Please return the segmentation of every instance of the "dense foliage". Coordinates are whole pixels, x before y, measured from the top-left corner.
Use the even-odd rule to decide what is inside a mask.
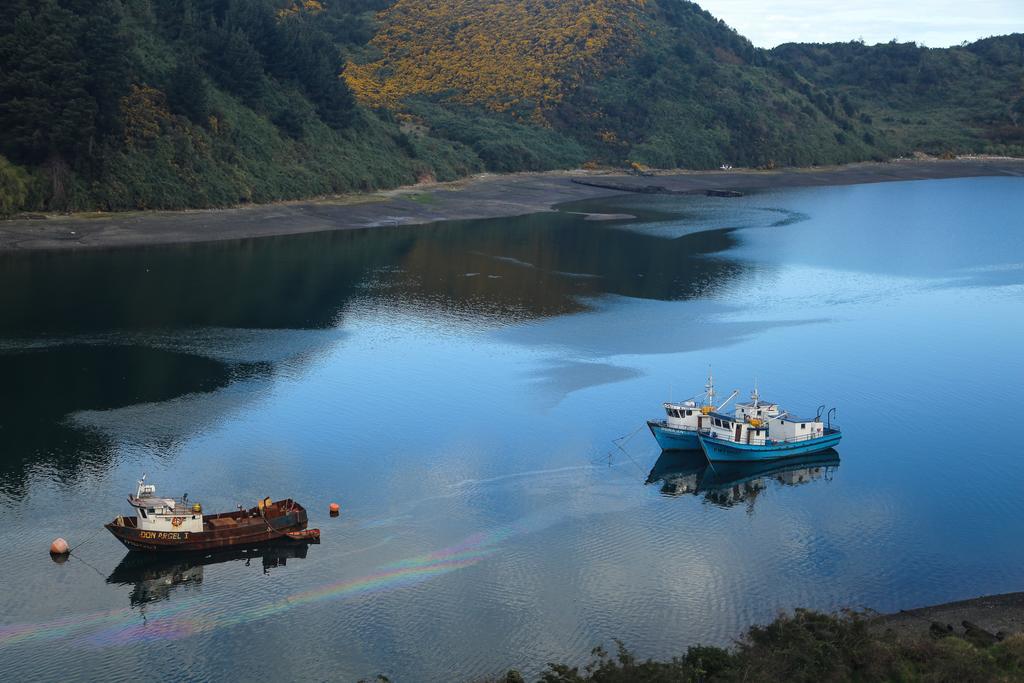
[[[910,640],[898,640],[892,635],[871,628],[870,622],[861,615],[849,614],[839,617],[799,610],[795,614],[782,616],[766,626],[752,628],[734,650],[703,646],[690,647],[685,655],[667,662],[639,661],[620,645],[615,657],[601,649],[595,649],[592,663],[583,668],[551,663],[539,679],[541,683],[612,683],[771,682],[782,681],[816,683],[823,681],[859,681],[863,683],[890,681],[1016,681],[1024,679],[1024,635],[1013,636],[1002,642],[991,643],[995,638],[947,635]],[[503,683],[522,683],[523,677],[514,670],[499,680]]]
[[[684,0],[455,0],[443,3],[400,0],[6,0],[0,11],[0,210],[174,208],[231,205],[392,186],[424,179],[450,179],[481,170],[507,171],[570,168],[587,162],[713,169],[722,163],[760,167],[838,163],[924,151],[1024,153],[1024,37],[1018,34],[942,51],[901,44],[789,45],[762,51],[699,7]]]
[[[860,119],[871,124],[888,144],[899,151],[920,150],[935,154],[977,152],[1024,156],[1024,33],[985,39],[949,49],[931,49],[911,43],[894,42],[868,47],[859,42],[828,44],[786,44],[770,52],[771,61],[792,80],[807,80],[838,93],[843,103],[861,111]]]
[[[265,0],[8,0],[0,11],[0,154],[31,173],[24,208],[173,208],[226,205],[398,185],[428,174],[452,178],[480,168],[480,161],[465,150],[406,140],[395,125],[359,108],[339,73],[344,63],[344,48],[370,39],[372,12],[380,8],[379,0],[337,0],[326,6],[312,0],[297,3]]]

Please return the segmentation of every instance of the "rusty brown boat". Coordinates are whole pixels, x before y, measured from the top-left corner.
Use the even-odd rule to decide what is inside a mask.
[[[139,482],[136,494],[128,497],[129,504],[138,511],[136,516],[119,516],[104,526],[130,550],[150,552],[176,552],[219,549],[239,545],[278,541],[314,542],[319,539],[319,530],[307,529],[308,521],[306,511],[300,504],[291,499],[273,501],[268,497],[262,500],[253,508],[208,515],[204,515],[201,503],[188,501],[187,494],[181,498],[157,497],[155,485],[146,484],[144,476]]]

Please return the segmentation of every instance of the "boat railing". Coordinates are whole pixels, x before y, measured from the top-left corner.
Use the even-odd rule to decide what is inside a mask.
[[[162,507],[163,501],[170,500],[174,502],[173,514],[193,514],[192,507],[198,502],[196,501],[162,496],[154,497],[154,505],[156,501],[160,501],[159,507]],[[141,502],[146,502],[146,497],[141,498],[137,498],[134,500]]]
[[[768,437],[757,437],[746,440],[742,439],[736,440],[732,434],[726,435],[716,434],[710,430],[704,430],[702,433],[718,440],[742,444],[763,446],[764,445],[794,443],[812,440],[825,437],[835,433],[839,433],[838,427],[834,425],[831,429],[827,429],[821,433],[815,433],[800,435],[784,439],[775,439]]]

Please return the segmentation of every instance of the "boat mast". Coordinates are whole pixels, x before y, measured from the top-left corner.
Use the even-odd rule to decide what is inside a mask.
[[[759,404],[759,396],[757,379],[755,375],[754,382],[754,388],[752,393],[751,398],[753,402],[753,408],[756,409]]]
[[[713,401],[715,394],[713,380],[712,370],[709,364],[709,373],[706,385],[705,384],[706,394],[706,405],[713,406]]]

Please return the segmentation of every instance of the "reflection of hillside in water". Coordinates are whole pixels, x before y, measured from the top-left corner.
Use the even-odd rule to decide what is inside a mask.
[[[327,327],[338,324],[347,304],[356,296],[373,295],[378,286],[432,305],[455,307],[486,316],[513,311],[527,317],[551,315],[579,309],[574,297],[608,293],[641,298],[669,300],[692,298],[739,272],[738,263],[702,257],[733,245],[726,231],[710,231],[673,239],[619,229],[566,214],[548,213],[507,219],[332,232],[306,235],[144,249],[58,253],[6,254],[0,260],[0,335],[17,337],[94,332],[209,327],[278,329]]]
[[[703,495],[706,501],[722,507],[730,507],[746,502],[751,511],[757,498],[773,481],[782,486],[796,486],[830,478],[840,463],[837,451],[831,449],[825,453],[762,463],[710,463],[702,453],[663,452],[649,474],[646,484],[660,483],[660,492],[666,496]]]
[[[739,273],[739,264],[704,256],[728,248],[732,242],[724,230],[671,239],[620,229],[563,212],[504,219],[325,233],[277,238],[124,250],[0,255],[0,370],[6,380],[0,398],[0,430],[6,443],[0,465],[0,493],[20,498],[31,469],[71,482],[84,467],[108,468],[113,458],[109,435],[73,423],[67,416],[82,411],[104,411],[221,389],[239,376],[270,375],[277,361],[258,349],[277,343],[271,330],[320,330],[342,327],[346,310],[356,301],[377,300],[386,305],[412,305],[432,316],[457,313],[447,319],[458,325],[503,324],[582,310],[581,298],[609,294],[664,300],[693,298]],[[203,339],[209,329],[252,330],[242,352],[225,354]],[[289,362],[314,356],[305,352],[324,342],[318,335],[296,333],[289,343]]]
[[[176,592],[189,589],[199,590],[203,582],[205,566],[229,562],[244,562],[244,567],[251,567],[256,559],[264,574],[269,574],[272,569],[286,566],[289,559],[305,559],[309,548],[306,543],[263,544],[251,548],[220,551],[211,553],[173,555],[166,557],[129,552],[107,578],[106,583],[133,586],[129,599],[133,607],[171,598]]]
[[[398,270],[380,277],[379,285],[404,299],[422,300],[429,305],[457,308],[484,317],[538,318],[583,310],[580,298],[611,294],[644,299],[670,300],[693,299],[740,274],[742,264],[706,256],[727,249],[735,243],[725,230],[708,231],[672,239],[626,230],[564,214],[546,214],[483,222],[445,224],[425,229],[429,234],[415,240],[397,265]]]

